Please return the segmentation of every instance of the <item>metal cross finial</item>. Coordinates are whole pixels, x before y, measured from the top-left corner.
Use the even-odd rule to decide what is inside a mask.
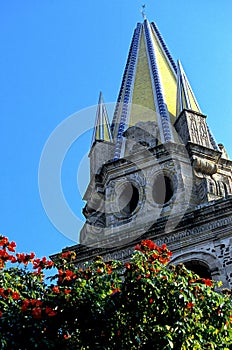
[[[144,21],[146,18],[145,10],[146,4],[143,4],[142,7],[141,11]]]

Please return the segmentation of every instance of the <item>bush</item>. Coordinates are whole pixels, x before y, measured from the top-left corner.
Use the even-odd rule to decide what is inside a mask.
[[[0,348],[13,350],[50,349],[114,350],[141,349],[146,350],[187,349],[221,349],[228,350],[232,348],[231,313],[231,294],[228,289],[224,295],[213,290],[218,286],[212,280],[200,278],[181,265],[175,266],[168,264],[171,254],[165,245],[158,247],[153,241],[145,240],[136,246],[130,261],[124,264],[119,261],[104,262],[100,256],[92,262],[85,264],[83,268],[75,266],[75,252],[62,253],[56,263],[57,271],[47,284],[44,280],[43,271],[53,268],[54,263],[45,258],[37,259],[34,253],[26,254],[15,254],[16,244],[0,235]]]

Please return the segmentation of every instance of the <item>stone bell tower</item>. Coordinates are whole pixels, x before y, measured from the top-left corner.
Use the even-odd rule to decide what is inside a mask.
[[[124,260],[128,259],[136,243],[142,239],[152,239],[158,244],[166,243],[168,247],[173,253],[173,263],[182,262],[195,271],[205,276],[222,280],[225,286],[232,286],[232,232],[231,228],[232,218],[232,163],[229,159],[223,145],[217,144],[209,129],[206,116],[201,110],[180,61],[175,63],[155,23],[150,23],[145,17],[143,23],[138,23],[133,35],[128,57],[112,121],[108,120],[107,109],[100,94],[90,154],[90,167],[91,179],[84,198],[86,204],[83,210],[86,220],[80,234],[80,244],[71,248],[77,250],[77,263],[90,259],[96,254],[100,254],[106,259],[116,258]]]

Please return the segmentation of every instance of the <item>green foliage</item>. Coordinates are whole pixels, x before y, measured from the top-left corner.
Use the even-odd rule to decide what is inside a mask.
[[[43,279],[43,270],[52,268],[53,264],[45,258],[36,260],[34,254],[15,254],[15,243],[0,235],[0,286],[0,346],[1,350],[61,349],[70,350],[79,349],[84,350],[143,349],[168,350],[211,349],[228,350],[232,348],[231,312],[232,306],[230,290],[224,295],[215,291],[216,285],[210,280],[201,278],[189,271],[182,265],[175,266],[168,264],[170,253],[165,245],[158,247],[151,241],[147,240],[136,246],[131,260],[124,264],[118,261],[105,262],[98,256],[93,262],[87,263],[81,268],[74,265],[75,253],[69,252],[62,254],[57,264],[58,269],[48,285]],[[9,266],[10,263],[20,265],[16,267]]]

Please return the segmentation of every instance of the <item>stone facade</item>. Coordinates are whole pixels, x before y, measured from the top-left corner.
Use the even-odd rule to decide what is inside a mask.
[[[135,246],[142,239],[151,239],[159,245],[166,244],[173,253],[171,263],[177,264],[181,262],[186,264],[187,267],[195,269],[198,264],[203,277],[209,272],[209,276],[215,280],[222,280],[224,287],[232,288],[232,196],[227,197],[229,198],[214,201],[204,205],[200,205],[193,210],[187,211],[175,229],[170,232],[166,230],[167,221],[166,217],[159,218],[153,226],[146,232],[134,239],[133,234],[131,236],[128,231],[120,241],[117,236],[108,238],[108,248],[101,248],[97,243],[90,246],[80,245],[70,247],[77,252],[77,258],[76,263],[80,265],[86,261],[92,259],[97,255],[101,255],[106,260],[118,259],[123,261],[127,261],[132,253]]]
[[[136,141],[138,147],[124,159],[106,161],[96,175],[87,191],[87,204],[84,211],[87,220],[80,234],[81,244],[72,247],[77,253],[77,264],[82,264],[85,260],[90,260],[96,255],[101,255],[107,260],[118,259],[126,261],[133,251],[134,246],[142,239],[151,239],[159,245],[166,244],[173,253],[172,262],[176,264],[182,262],[188,267],[205,276],[222,281],[225,287],[232,287],[232,211],[231,174],[232,162],[222,157],[221,151],[188,141],[185,145],[180,142],[164,144],[157,144],[151,136],[143,131],[138,133],[138,126],[134,129],[135,135],[142,135],[143,143]],[[127,134],[131,135],[131,130]]]

